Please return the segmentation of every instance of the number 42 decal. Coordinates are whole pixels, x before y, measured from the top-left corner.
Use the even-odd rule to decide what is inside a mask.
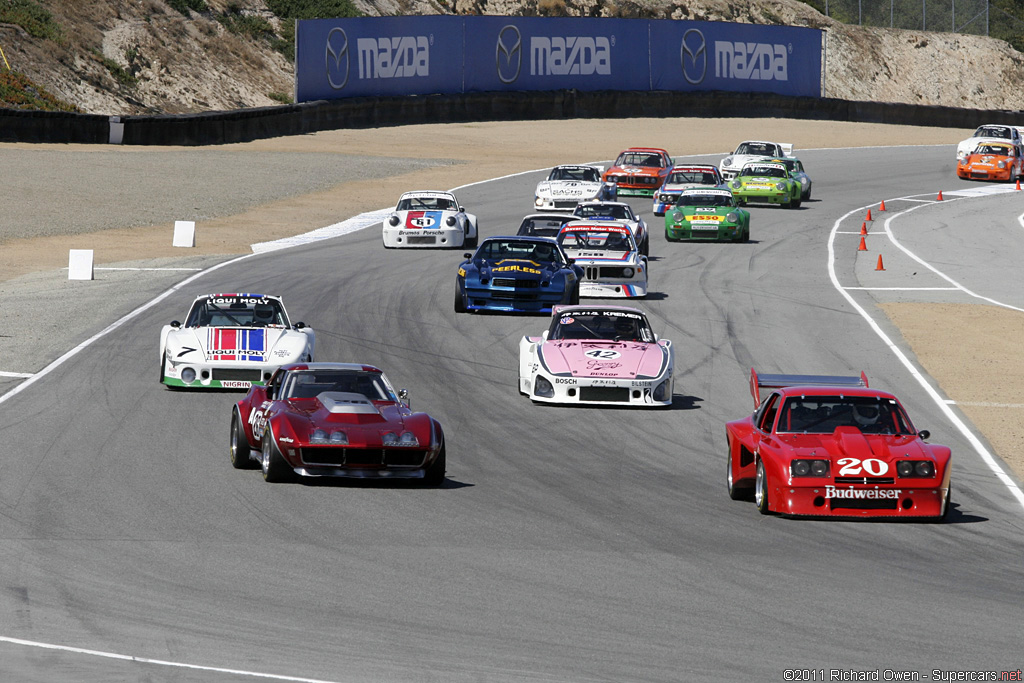
[[[879,476],[887,472],[888,466],[883,460],[871,458],[862,460],[856,458],[848,457],[846,458],[840,458],[836,463],[841,466],[838,476],[857,476],[863,473],[872,476]]]

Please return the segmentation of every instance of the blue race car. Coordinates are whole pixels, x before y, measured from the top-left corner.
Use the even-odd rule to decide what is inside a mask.
[[[499,236],[486,239],[473,254],[465,254],[467,260],[460,264],[456,280],[454,312],[482,310],[521,312],[551,312],[553,306],[561,304],[575,304],[579,302],[579,282],[583,274],[582,268],[574,264],[554,239],[523,236]]]

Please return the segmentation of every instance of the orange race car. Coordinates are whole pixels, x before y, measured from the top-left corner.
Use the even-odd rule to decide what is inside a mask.
[[[957,161],[957,174],[961,179],[1015,181],[1024,172],[1021,148],[1009,142],[992,140],[980,142],[971,154]]]
[[[661,187],[673,166],[672,159],[664,149],[634,147],[621,152],[613,166],[605,172],[602,179],[606,183],[616,183],[618,195],[631,195],[652,196],[657,189]]]

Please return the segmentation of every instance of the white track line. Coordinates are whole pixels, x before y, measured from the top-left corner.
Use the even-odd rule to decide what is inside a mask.
[[[251,671],[198,665],[126,655],[116,653],[63,646],[34,641],[25,640],[0,636],[0,642],[66,652],[139,663],[235,675],[301,683],[335,683],[327,680],[264,673]]]
[[[850,211],[836,220],[830,233],[828,245],[828,270],[833,286],[868,323],[870,327],[924,389],[950,421],[965,437],[986,464],[1007,488],[1020,505],[1024,508],[1024,493],[1006,473],[980,440],[953,411],[947,403],[931,385],[924,375],[895,343],[888,336],[864,308],[860,306],[839,282],[835,270],[835,238],[841,223],[852,215],[870,208],[873,204]],[[915,206],[886,219],[886,230],[895,243],[902,248],[891,235],[890,222],[899,215],[922,207]],[[940,275],[939,272],[904,249],[908,254]],[[959,289],[967,290],[954,282]]]

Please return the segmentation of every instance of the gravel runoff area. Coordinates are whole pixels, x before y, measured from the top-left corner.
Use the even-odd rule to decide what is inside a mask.
[[[0,394],[23,381],[11,373],[36,373],[64,352],[197,270],[250,250],[250,244],[317,230],[363,212],[391,206],[401,192],[411,189],[445,189],[493,177],[565,163],[608,159],[628,145],[665,146],[674,155],[726,153],[742,138],[786,140],[799,149],[894,145],[956,144],[964,132],[953,129],[771,119],[621,119],[414,125],[394,128],[334,131],[210,148],[171,148],[3,144],[7,184],[0,205]],[[1023,429],[1018,415],[1024,400],[1024,374],[1009,346],[1024,322],[1019,314],[978,304],[900,304],[881,307],[900,330],[925,368],[951,398],[993,405],[962,408],[1001,457],[1020,475],[1024,474]],[[94,282],[67,281],[68,249],[94,249],[97,268],[180,268],[185,270],[97,270]],[[174,220],[196,220],[196,248],[186,249],[171,246]]]

